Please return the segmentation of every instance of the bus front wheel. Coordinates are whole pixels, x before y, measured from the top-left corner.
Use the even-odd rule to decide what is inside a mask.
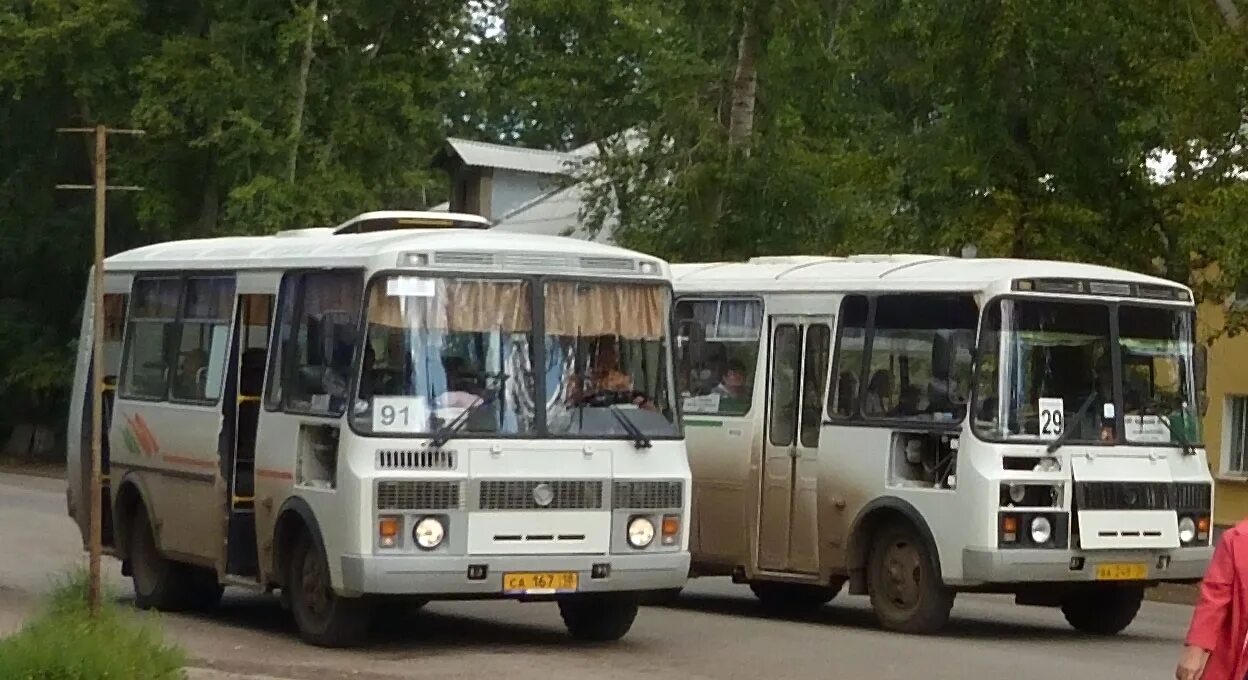
[[[290,558],[286,584],[294,620],[302,638],[310,644],[326,647],[348,647],[361,644],[367,636],[371,619],[371,603],[361,598],[347,598],[338,596],[332,589],[327,559],[320,549],[305,532],[297,538]]]
[[[1144,587],[1128,586],[1124,587],[1105,587],[1090,591],[1081,591],[1067,598],[1062,605],[1063,614],[1068,622],[1074,629],[1087,634],[1105,636],[1118,634],[1130,625],[1140,609],[1144,595]]]
[[[885,527],[878,535],[869,556],[867,577],[871,604],[878,621],[886,629],[908,633],[927,634],[939,631],[948,621],[954,598],[954,592],[945,587],[934,567],[935,559],[916,530],[906,524],[894,524]]]
[[[639,602],[637,597],[625,594],[587,594],[574,596],[559,600],[558,605],[562,619],[570,635],[575,639],[584,641],[599,642],[619,640],[629,631],[638,613]]]

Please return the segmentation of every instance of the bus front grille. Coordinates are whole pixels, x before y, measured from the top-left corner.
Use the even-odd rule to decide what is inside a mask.
[[[1077,510],[1174,510],[1173,485],[1162,482],[1077,482],[1075,489]]]
[[[460,481],[426,481],[405,480],[401,481],[378,481],[376,492],[377,510],[444,510],[457,509],[461,507]]]
[[[603,505],[603,482],[597,481],[550,480],[489,480],[478,483],[478,508],[484,510],[580,510],[601,509]]]
[[[377,469],[386,470],[455,470],[457,456],[455,450],[439,449],[405,450],[382,449],[377,452]]]
[[[1212,504],[1211,500],[1212,488],[1210,484],[1197,482],[1181,482],[1174,485],[1175,493],[1175,509],[1179,510],[1200,511],[1208,511]]]
[[[613,486],[612,503],[614,509],[644,510],[659,509],[678,509],[683,507],[683,484],[679,481],[616,481]]]

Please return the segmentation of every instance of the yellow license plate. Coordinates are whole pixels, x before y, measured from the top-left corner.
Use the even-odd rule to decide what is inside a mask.
[[[527,572],[523,573],[503,573],[502,588],[504,593],[518,593],[533,594],[567,592],[576,592],[578,585],[578,572]]]
[[[1107,563],[1096,565],[1096,580],[1142,580],[1146,578],[1148,573],[1147,565],[1140,563]]]

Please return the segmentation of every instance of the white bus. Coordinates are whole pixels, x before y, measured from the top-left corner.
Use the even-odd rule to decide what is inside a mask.
[[[363,640],[373,605],[464,598],[556,600],[570,634],[582,639],[615,640],[629,631],[643,593],[679,587],[687,579],[689,470],[674,397],[670,334],[671,274],[666,262],[631,251],[577,240],[487,232],[482,217],[441,213],[378,212],[361,215],[337,227],[268,235],[154,244],[110,257],[105,264],[105,535],[110,553],[120,558],[141,607],[172,609],[213,605],[227,584],[279,591],[307,642],[345,646]],[[92,297],[87,293],[69,424],[68,507],[86,533],[90,453]]]
[[[1088,633],[1113,634],[1130,625],[1150,584],[1199,581],[1211,555],[1211,478],[1201,443],[1199,417],[1203,368],[1194,365],[1194,309],[1190,290],[1172,282],[1104,267],[1051,262],[887,256],[757,258],[747,262],[673,265],[680,358],[678,373],[694,486],[692,531],[693,575],[721,575],[749,585],[764,604],[783,607],[821,606],[847,584],[853,594],[868,594],[877,618],[886,629],[931,633],[946,623],[956,592],[1011,593],[1019,603],[1061,607],[1071,626]]]

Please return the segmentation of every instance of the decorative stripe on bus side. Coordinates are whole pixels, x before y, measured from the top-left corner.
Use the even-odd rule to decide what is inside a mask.
[[[724,424],[720,421],[693,419],[687,419],[683,421],[685,426],[696,427],[720,427]]]
[[[291,472],[271,469],[258,468],[255,472],[256,476],[273,479],[284,480],[293,480],[293,475]]]
[[[188,457],[166,454],[162,454],[161,459],[167,463],[189,465],[199,467],[212,468],[214,469],[218,466],[216,461],[192,458]]]

